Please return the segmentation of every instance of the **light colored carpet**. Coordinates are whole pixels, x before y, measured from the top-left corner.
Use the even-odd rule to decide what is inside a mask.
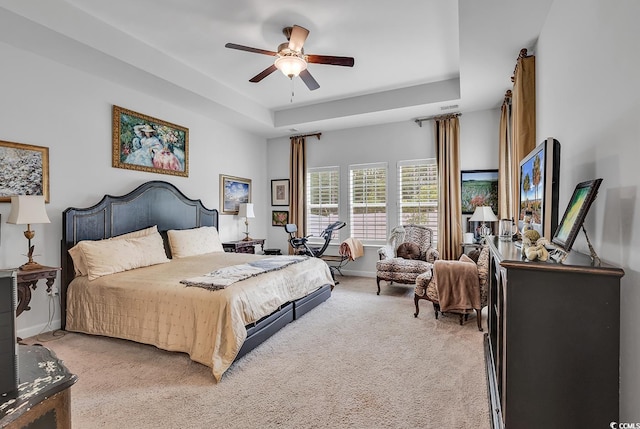
[[[430,302],[421,301],[421,314],[415,319],[411,287],[404,286],[383,286],[381,296],[376,295],[375,278],[342,277],[329,300],[289,325],[233,365],[217,385],[209,368],[190,361],[187,355],[159,350],[155,347],[122,340],[70,333],[56,340],[39,342],[51,349],[80,380],[72,387],[72,422],[74,428],[440,428],[489,428],[489,414],[483,352],[483,333],[478,331],[473,317],[462,327],[454,315],[435,320]]]

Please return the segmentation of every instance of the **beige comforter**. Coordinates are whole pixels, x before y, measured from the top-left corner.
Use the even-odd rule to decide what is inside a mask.
[[[210,367],[217,382],[232,363],[246,338],[246,326],[275,311],[280,305],[303,297],[326,284],[334,284],[327,263],[315,258],[238,282],[222,290],[212,291],[197,287],[187,287],[178,281],[226,266],[240,264],[252,258],[260,258],[264,256],[220,252],[171,260],[171,262],[109,275],[90,281],[84,276],[74,279],[67,290],[67,330],[127,339],[156,346],[164,350],[186,352],[195,361]]]

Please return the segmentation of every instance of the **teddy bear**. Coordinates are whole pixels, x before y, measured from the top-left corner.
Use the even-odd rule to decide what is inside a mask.
[[[543,262],[547,260],[549,256],[549,254],[545,246],[549,242],[536,231],[532,229],[523,232],[522,237],[522,254],[528,260],[533,261],[538,260]]]

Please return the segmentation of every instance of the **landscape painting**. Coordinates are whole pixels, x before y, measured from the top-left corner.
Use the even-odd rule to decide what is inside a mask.
[[[237,215],[239,210],[239,205],[243,203],[247,203],[251,202],[251,180],[238,177],[224,175],[220,174],[220,212],[223,214],[228,214]]]
[[[498,170],[470,170],[461,172],[461,184],[462,214],[473,214],[477,206],[490,206],[494,214],[498,215]]]

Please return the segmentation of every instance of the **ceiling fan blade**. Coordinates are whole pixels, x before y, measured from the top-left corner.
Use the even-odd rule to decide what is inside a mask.
[[[292,29],[291,34],[289,41],[289,49],[295,51],[300,52],[310,31],[305,28],[300,26],[294,25]]]
[[[250,82],[255,83],[259,82],[266,77],[278,69],[273,64],[249,80]]]
[[[267,55],[274,56],[278,53],[275,52],[261,49],[249,47],[232,43],[229,43],[225,44],[226,49],[227,48],[235,49],[250,52],[262,54]]]
[[[299,76],[310,90],[312,91],[317,89],[320,87],[318,83],[309,72],[307,69],[306,69],[301,72],[300,72]]]
[[[329,56],[321,55],[307,55],[307,62],[312,63],[334,65],[342,66],[353,67],[354,63],[354,58],[350,57]]]

